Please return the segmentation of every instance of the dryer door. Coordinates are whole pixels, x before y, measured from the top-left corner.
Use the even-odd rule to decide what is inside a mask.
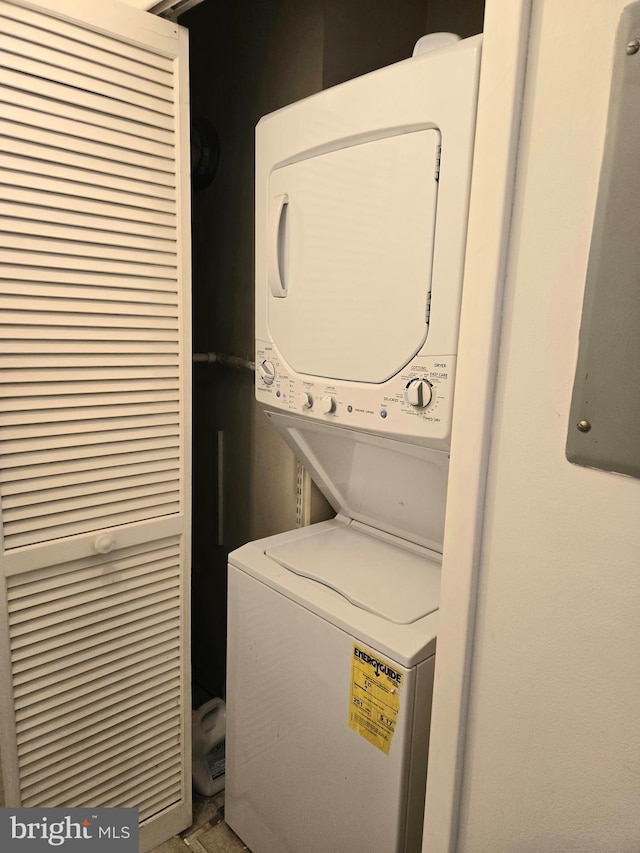
[[[404,133],[335,150],[275,169],[270,176],[267,244],[269,291],[268,323],[271,337],[289,366],[299,373],[360,382],[381,383],[394,375],[420,350],[427,336],[430,288],[437,196],[436,166],[441,136],[435,128]]]

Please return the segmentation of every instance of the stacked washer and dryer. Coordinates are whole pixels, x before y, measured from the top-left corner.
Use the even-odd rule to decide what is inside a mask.
[[[256,396],[271,421],[337,511],[335,519],[249,543],[229,556],[226,821],[254,853],[417,853],[421,848],[453,397],[481,41],[474,37],[390,66],[318,94],[261,119],[256,135]]]

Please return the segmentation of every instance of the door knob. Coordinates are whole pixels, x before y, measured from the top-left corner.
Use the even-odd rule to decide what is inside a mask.
[[[94,543],[94,548],[97,553],[106,554],[113,550],[116,544],[114,536],[110,534],[103,534],[96,539]]]

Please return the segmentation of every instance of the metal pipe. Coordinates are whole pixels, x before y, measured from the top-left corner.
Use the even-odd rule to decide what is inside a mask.
[[[193,353],[192,360],[195,363],[216,363],[225,366],[241,369],[246,369],[251,371],[255,371],[255,362],[239,357],[220,353],[208,352],[206,353]]]

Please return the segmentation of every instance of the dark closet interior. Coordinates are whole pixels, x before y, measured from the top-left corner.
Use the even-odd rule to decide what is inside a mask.
[[[481,32],[484,0],[263,0],[206,0],[179,19],[189,29],[193,188],[192,199],[193,351],[228,354],[250,362],[253,358],[254,240],[254,128],[261,116],[329,87],[410,56],[416,41],[427,32],[450,31],[464,37]],[[253,374],[249,369],[214,363],[193,364],[193,470],[192,649],[194,705],[224,692],[226,617],[226,562],[229,551],[245,542],[296,527],[296,461],[254,402]],[[333,514],[321,498],[313,502],[313,521]]]

